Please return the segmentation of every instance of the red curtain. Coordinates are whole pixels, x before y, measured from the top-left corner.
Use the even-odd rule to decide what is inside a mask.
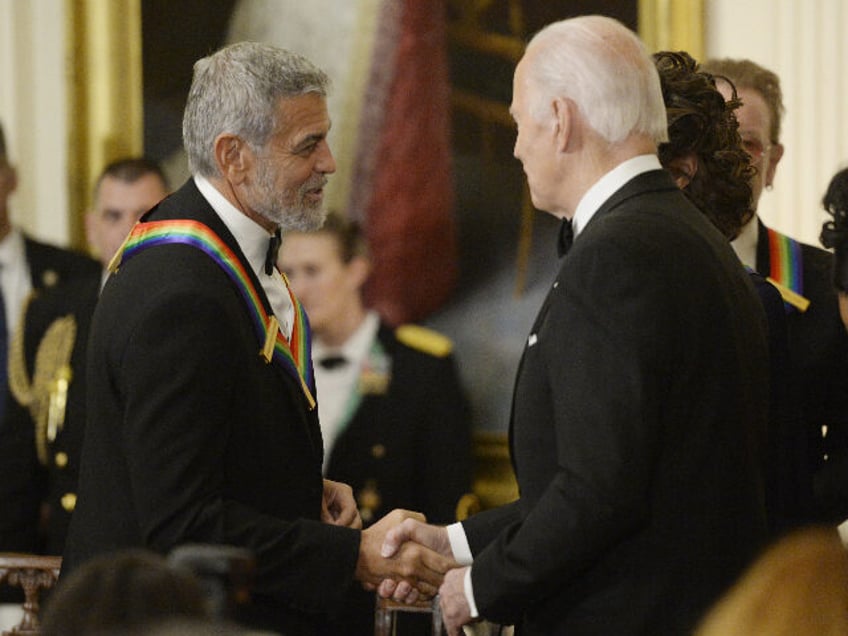
[[[350,214],[362,221],[371,251],[373,271],[366,290],[367,302],[392,324],[419,320],[440,307],[449,296],[457,278],[457,242],[453,210],[454,202],[450,136],[450,88],[447,53],[445,9],[443,0],[390,0],[385,3],[374,51],[375,58],[359,135],[358,176],[352,197]]]

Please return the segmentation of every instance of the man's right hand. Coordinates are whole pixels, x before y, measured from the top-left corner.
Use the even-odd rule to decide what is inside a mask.
[[[382,556],[390,558],[410,542],[427,547],[451,561],[450,568],[458,567],[453,555],[446,527],[426,524],[423,519],[413,516],[405,519],[401,524],[390,529],[386,534],[381,551]],[[386,579],[378,587],[378,594],[384,598],[392,598],[396,601],[412,604],[420,597],[419,591],[406,580]]]
[[[414,598],[422,597],[429,598],[436,594],[446,572],[457,565],[452,557],[446,531],[442,527],[447,545],[447,554],[435,550],[423,542],[430,533],[419,528],[440,530],[435,526],[426,525],[424,516],[419,513],[396,509],[362,532],[360,551],[355,576],[366,588],[373,589],[386,580],[404,584],[403,590],[416,590]],[[417,526],[405,526],[401,523],[415,522]],[[406,600],[411,603],[413,599],[407,593]],[[415,537],[421,537],[422,543],[417,543]],[[387,538],[391,531],[392,540]]]

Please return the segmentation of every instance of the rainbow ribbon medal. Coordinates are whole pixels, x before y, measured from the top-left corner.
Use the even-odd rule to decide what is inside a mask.
[[[298,379],[311,410],[315,408],[314,389],[314,377],[311,356],[311,336],[307,317],[304,310],[291,290],[287,279],[283,276],[289,296],[294,308],[294,322],[290,342],[283,336],[276,317],[267,313],[256,289],[242,263],[231,249],[205,224],[190,220],[170,220],[137,223],[108,267],[111,272],[116,272],[121,264],[146,249],[165,244],[182,244],[194,247],[202,251],[221,267],[234,285],[245,303],[261,347],[259,353],[267,363],[276,363]]]
[[[767,227],[770,267],[769,281],[777,284],[786,304],[787,311],[792,307],[804,312],[809,305],[809,300],[803,297],[803,261],[800,243]],[[790,293],[785,293],[787,289]]]

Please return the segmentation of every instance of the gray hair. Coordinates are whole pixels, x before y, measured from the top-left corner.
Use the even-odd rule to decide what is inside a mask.
[[[657,70],[644,45],[633,32],[615,19],[602,16],[581,16],[548,25],[534,36],[526,49],[539,49],[529,69],[529,76],[534,83],[536,96],[531,104],[531,111],[536,120],[545,117],[552,99],[565,97],[574,101],[582,115],[596,132],[610,143],[617,143],[632,134],[646,134],[657,143],[667,141],[667,126],[666,113]]]
[[[284,49],[263,43],[243,42],[227,46],[195,63],[192,83],[189,93],[183,119],[183,140],[190,172],[209,177],[220,176],[214,155],[214,140],[221,133],[230,133],[239,136],[255,149],[264,147],[277,125],[276,116],[279,99],[314,93],[326,96],[330,80],[325,73],[304,57]]]

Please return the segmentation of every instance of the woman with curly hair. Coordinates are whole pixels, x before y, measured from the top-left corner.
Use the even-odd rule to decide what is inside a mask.
[[[729,240],[733,240],[754,214],[751,183],[755,170],[742,144],[734,111],[741,103],[733,89],[731,99],[726,100],[716,87],[713,75],[700,71],[696,62],[688,53],[664,51],[654,54],[667,112],[669,141],[659,145],[659,160],[672,174],[677,184],[689,198]],[[779,292],[761,276],[749,269],[752,281],[763,305],[768,321],[770,361],[770,381],[769,428],[764,460],[766,508],[771,529],[775,535],[809,520],[812,495],[812,483],[806,461],[806,441],[791,393],[792,371],[789,355],[787,326],[783,302]]]
[[[667,113],[669,140],[659,146],[660,163],[672,172],[678,185],[691,200],[729,240],[733,240],[742,228],[753,216],[751,179],[755,173],[737,131],[738,125],[733,112],[741,103],[736,96],[727,102],[717,89],[711,75],[697,70],[697,63],[688,53],[663,51],[653,55],[659,73]]]

